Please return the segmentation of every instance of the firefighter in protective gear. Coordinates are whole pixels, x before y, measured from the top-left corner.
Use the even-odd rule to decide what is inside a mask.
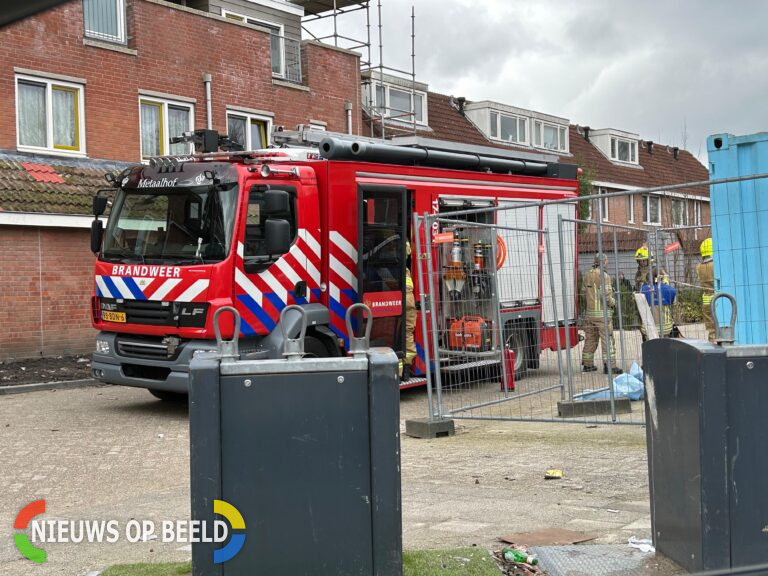
[[[696,269],[700,284],[703,290],[702,297],[702,306],[703,318],[709,341],[715,343],[715,334],[714,319],[711,310],[710,304],[714,294],[714,276],[713,247],[711,238],[707,238],[700,244],[700,250],[703,262],[697,265]]]
[[[590,372],[598,370],[594,364],[594,356],[599,343],[602,343],[602,350],[604,365],[604,373],[608,372],[607,362],[610,357],[612,368],[612,373],[618,374],[622,372],[616,365],[615,345],[613,341],[612,310],[615,304],[611,279],[607,273],[600,271],[600,262],[603,258],[603,268],[607,268],[608,258],[596,253],[593,267],[584,275],[583,288],[586,296],[585,333],[585,341],[582,354],[582,368],[584,372]],[[604,321],[603,292],[605,296],[605,302],[607,306],[608,324],[607,328]]]
[[[635,291],[639,292],[642,285],[648,281],[649,263],[652,258],[649,254],[646,241],[635,253],[635,259],[638,265],[635,277]]]
[[[405,355],[401,377],[403,381],[409,380],[412,374],[411,365],[417,354],[414,337],[417,316],[414,292],[414,287],[410,267],[413,265],[406,266],[406,275],[405,282],[406,288],[405,295]],[[409,260],[411,257],[411,249],[410,242],[406,241],[406,255]]]

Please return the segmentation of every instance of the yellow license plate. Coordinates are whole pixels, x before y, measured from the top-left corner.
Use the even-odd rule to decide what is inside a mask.
[[[120,312],[102,311],[101,314],[102,320],[106,321],[115,322],[126,323],[126,312]]]

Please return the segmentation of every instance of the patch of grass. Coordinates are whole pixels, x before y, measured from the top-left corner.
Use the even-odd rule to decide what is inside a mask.
[[[403,576],[499,576],[500,570],[496,563],[487,550],[479,548],[459,548],[461,549],[404,551],[404,565]]]
[[[183,576],[191,574],[192,568],[191,561],[184,563],[161,563],[139,564],[128,564],[112,566],[102,573],[102,576]]]
[[[486,550],[478,548],[460,548],[462,549],[404,551],[404,567],[403,576],[499,576],[500,571],[494,560]],[[185,576],[191,573],[191,562],[177,564],[142,564],[116,565],[106,570],[102,576]]]

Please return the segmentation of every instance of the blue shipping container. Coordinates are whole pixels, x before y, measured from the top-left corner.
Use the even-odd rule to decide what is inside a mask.
[[[732,294],[736,299],[738,310],[736,329],[737,344],[768,344],[768,196],[768,179],[758,179],[711,186],[711,215],[715,270],[715,288]],[[717,179],[768,173],[768,132],[742,136],[719,134],[710,136],[707,142],[710,178]],[[730,317],[730,304],[721,302],[718,311],[718,321],[727,323]]]

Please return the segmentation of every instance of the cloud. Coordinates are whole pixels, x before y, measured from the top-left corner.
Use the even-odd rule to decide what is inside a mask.
[[[594,0],[566,3],[553,0],[488,0],[480,4],[469,0],[383,0],[384,48],[386,65],[410,71],[410,5],[416,8],[416,67],[418,80],[427,82],[432,90],[467,97],[474,100],[488,99],[569,118],[574,123],[634,131],[644,138],[680,146],[686,139],[689,151],[699,155],[707,135],[718,132],[749,133],[768,129],[768,109],[762,101],[768,87],[768,42],[763,29],[768,17],[768,3],[757,0],[737,2]],[[351,25],[364,35],[364,21]],[[687,138],[682,135],[683,123],[687,128]],[[377,40],[374,21],[373,40]]]

